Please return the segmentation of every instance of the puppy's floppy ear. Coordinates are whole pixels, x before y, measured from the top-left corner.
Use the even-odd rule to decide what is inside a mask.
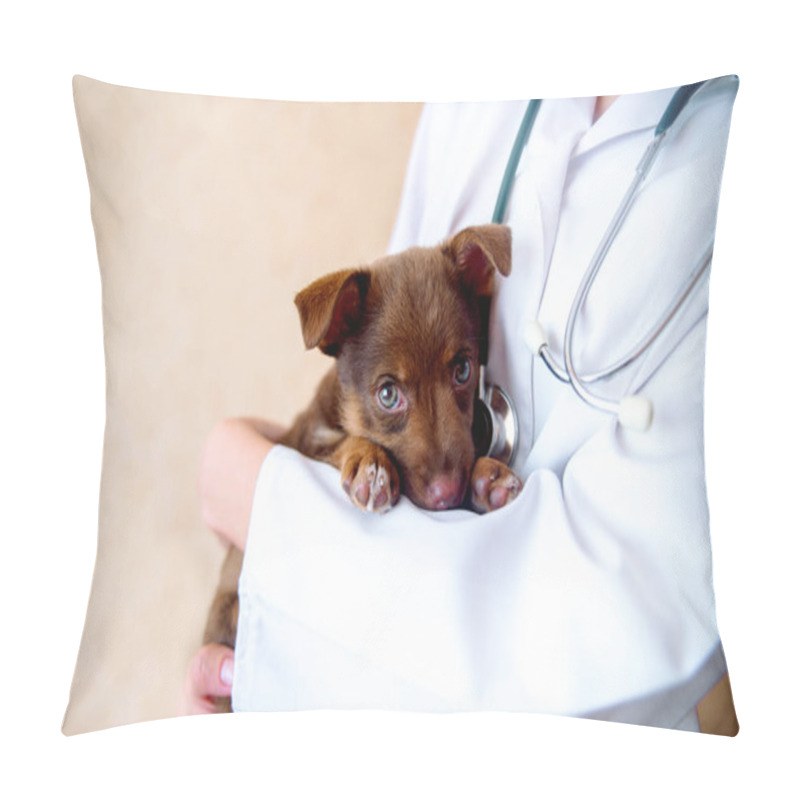
[[[335,356],[339,353],[343,340],[357,329],[361,319],[364,300],[370,281],[370,274],[367,270],[348,269],[335,272],[319,279],[297,294],[295,302],[299,312],[304,342],[307,349],[318,347],[326,354]]]
[[[511,231],[509,226],[494,224],[465,228],[443,244],[443,250],[453,260],[459,280],[477,297],[490,297],[493,291],[495,270],[505,277],[511,272]]]

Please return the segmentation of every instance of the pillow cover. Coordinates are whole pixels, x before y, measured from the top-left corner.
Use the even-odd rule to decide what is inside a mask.
[[[321,355],[304,352],[293,301],[295,292],[327,269],[371,259],[387,247],[419,108],[413,104],[290,103],[161,93],[111,85],[79,76],[72,85],[91,194],[91,208],[101,275],[107,387],[107,410],[95,575],[64,728],[69,734],[176,714],[188,660],[198,646],[224,550],[201,525],[196,487],[199,455],[205,437],[219,418],[239,414],[270,415],[286,423],[310,396],[327,363]]]
[[[350,509],[334,470],[276,446],[263,462],[254,499],[243,572],[233,700],[235,710],[323,708],[534,711],[726,733],[737,731],[714,611],[702,451],[702,403],[707,271],[666,330],[640,358],[597,390],[606,398],[642,394],[655,402],[652,426],[642,433],[583,403],[520,344],[537,318],[557,356],[564,351],[564,327],[577,286],[675,90],[620,96],[606,111],[590,97],[543,102],[514,176],[506,222],[513,232],[513,272],[498,288],[490,338],[489,377],[507,387],[518,406],[520,444],[515,466],[526,486],[510,506],[482,517],[463,510],[427,512],[404,499],[380,518]],[[420,109],[411,105],[311,105],[182,96],[119,88],[76,77],[75,98],[90,185],[103,291],[108,400],[97,566],[65,729],[72,732],[172,714],[215,586],[220,549],[199,523],[194,483],[202,440],[216,421],[229,416],[265,416],[286,423],[306,405],[329,362],[317,354],[303,355],[292,294],[326,271],[372,261],[385,251],[407,160],[409,165],[389,252],[415,245],[433,246],[463,227],[487,223],[527,103],[439,104]],[[694,93],[637,196],[575,324],[579,373],[608,363],[638,343],[685,285],[712,240],[736,79],[711,80]]]

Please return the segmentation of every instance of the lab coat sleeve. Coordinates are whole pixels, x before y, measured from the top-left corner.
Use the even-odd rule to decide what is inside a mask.
[[[487,103],[473,104],[445,103],[427,105],[423,107],[411,151],[398,213],[388,249],[392,254],[413,246],[432,246],[464,227],[486,223],[491,218],[497,189],[500,185],[505,169],[507,157],[526,107],[526,102]],[[441,154],[451,152],[455,147],[459,152],[459,158],[443,158]],[[464,164],[478,164],[479,170],[463,170]]]
[[[413,142],[399,207],[388,249],[388,253],[397,253],[411,246],[422,243],[421,231],[426,212],[417,199],[424,195],[424,177],[431,164],[432,156],[429,143],[432,137],[430,130],[436,123],[431,118],[430,106],[425,105],[422,110]]]

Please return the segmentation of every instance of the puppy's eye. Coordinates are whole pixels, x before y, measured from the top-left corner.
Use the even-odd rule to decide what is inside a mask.
[[[396,384],[387,381],[380,386],[376,395],[379,403],[386,411],[397,411],[402,409],[404,405],[404,396]]]
[[[456,364],[453,374],[453,378],[456,384],[463,385],[467,383],[471,375],[471,365],[469,360],[465,359],[461,359]]]

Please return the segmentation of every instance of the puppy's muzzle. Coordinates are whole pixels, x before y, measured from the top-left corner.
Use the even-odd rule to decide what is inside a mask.
[[[461,472],[454,474],[441,474],[436,476],[425,485],[423,492],[422,503],[426,508],[434,510],[443,510],[458,507],[464,502],[468,482],[466,472]]]

